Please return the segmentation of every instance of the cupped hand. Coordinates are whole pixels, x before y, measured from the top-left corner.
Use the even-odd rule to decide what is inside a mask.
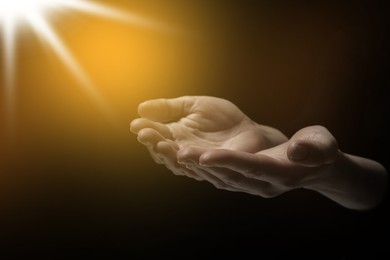
[[[147,147],[150,152],[153,159],[158,163],[163,164],[174,173],[180,175],[185,175],[200,180],[205,179],[184,165],[178,164],[177,156],[177,152],[187,147],[194,147],[204,151],[208,150],[223,149],[250,153],[254,153],[274,146],[288,140],[282,133],[275,129],[257,124],[253,121],[231,102],[220,98],[205,96],[186,96],[173,99],[160,99],[147,101],[139,105],[138,112],[141,118],[133,120],[131,124],[131,131],[138,135],[138,140]]]
[[[220,189],[225,189],[231,191],[243,192],[264,197],[274,197],[292,189],[300,188],[308,186],[320,181],[332,172],[333,167],[339,154],[338,148],[336,140],[328,130],[321,126],[311,126],[300,130],[288,141],[275,147],[264,150],[257,153],[251,153],[224,149],[210,150],[206,151],[196,147],[188,147],[179,151],[178,156],[180,163],[190,169],[198,175]]]

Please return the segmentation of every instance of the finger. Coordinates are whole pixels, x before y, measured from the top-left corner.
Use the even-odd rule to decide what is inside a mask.
[[[199,161],[200,166],[213,167],[223,167],[244,174],[248,173],[253,172],[259,167],[259,163],[256,156],[250,153],[248,153],[223,149],[218,149],[206,152],[200,156]]]
[[[143,129],[138,132],[138,136],[137,140],[141,143],[145,145],[154,146],[159,142],[167,140],[160,134],[160,133],[153,129],[149,128],[144,128],[146,129]]]
[[[204,170],[196,166],[188,166],[189,168],[190,169],[203,179],[211,184],[216,188],[234,192],[246,192],[246,191],[236,188],[233,187],[228,185],[221,180]]]
[[[239,173],[246,177],[255,179],[265,181],[273,180],[279,178],[284,177],[285,165],[281,162],[277,160],[270,157],[264,155],[254,154],[238,151],[227,150],[221,149],[216,150],[208,151],[202,154],[199,159],[199,165],[207,167],[221,167],[226,168]]]
[[[270,183],[264,181],[253,179],[248,178],[239,173],[233,171],[228,169],[223,168],[209,167],[205,168],[201,167],[199,168],[207,172],[223,182],[224,183],[229,186],[240,190],[249,194],[263,197],[268,198],[274,197],[279,194]]]
[[[176,121],[181,118],[187,116],[190,112],[193,105],[195,99],[191,97],[180,97],[173,99],[158,99],[146,101],[140,104],[138,108],[138,114],[142,117],[153,121],[165,123],[163,122],[169,122]]]
[[[168,127],[165,125],[161,123],[152,121],[144,118],[139,118],[132,121],[130,127],[131,132],[138,134],[142,129],[149,128],[156,130],[159,133],[164,137],[168,139],[172,139],[172,135]]]
[[[273,197],[281,193],[301,186],[302,176],[306,176],[308,168],[295,164],[287,159],[283,159],[276,157],[275,158],[264,154],[252,154],[243,152],[227,150],[212,150],[201,155],[200,160],[200,165],[206,167],[214,167],[230,169],[230,170],[235,171],[250,179],[252,179],[267,182],[271,184],[273,188],[266,190],[263,196],[268,197]]]
[[[336,140],[330,132],[325,128],[321,126],[312,126],[303,129],[297,132],[292,138],[293,141],[290,143],[287,149],[287,155],[290,160],[298,164],[311,167],[320,166],[326,164],[330,164],[334,162],[337,156],[338,152],[338,145]]]
[[[177,148],[173,142],[170,143],[166,141],[160,141],[156,146],[155,150],[158,155],[162,158],[166,167],[171,170],[174,174],[179,175],[184,175],[191,178],[198,180],[202,180],[202,178],[195,173],[190,169],[189,169],[184,165],[180,165],[177,161]]]
[[[139,131],[137,140],[142,144],[145,145],[150,154],[150,155],[154,161],[158,164],[163,164],[163,160],[156,154],[155,149],[155,145],[159,142],[165,140],[163,136],[162,136],[157,132],[153,129],[149,129],[147,128]]]
[[[187,147],[179,150],[177,154],[177,159],[180,164],[193,165],[198,165],[200,156],[205,152],[209,150],[207,149],[198,147],[194,147],[190,146],[192,147]]]
[[[338,153],[337,146],[330,144],[325,144],[319,141],[315,141],[299,140],[301,141],[296,141],[290,144],[287,149],[287,155],[290,160],[295,163],[308,167],[315,167],[320,166],[326,164],[330,164],[334,162]]]
[[[155,163],[160,164],[164,164],[164,160],[158,155],[155,152],[153,146],[149,145],[146,145],[146,147]]]

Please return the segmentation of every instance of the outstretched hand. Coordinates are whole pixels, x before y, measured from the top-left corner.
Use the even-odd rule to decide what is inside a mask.
[[[328,177],[339,153],[337,143],[335,139],[326,128],[319,126],[311,126],[300,130],[288,141],[277,146],[255,153],[251,153],[221,149],[205,151],[194,147],[190,147],[180,150],[178,154],[178,159],[181,164],[185,165],[206,180],[218,188],[233,191],[243,192],[264,197],[274,197],[292,189],[307,187],[318,182],[322,179]]]
[[[153,159],[159,164],[163,164],[175,174],[180,175],[185,175],[202,181],[204,178],[184,165],[178,163],[177,152],[188,147],[193,147],[205,151],[219,149],[224,149],[252,153],[275,146],[287,140],[285,136],[277,130],[269,127],[257,124],[248,117],[232,103],[224,99],[212,97],[202,96],[196,97],[189,96],[172,99],[160,99],[147,101],[139,105],[138,112],[141,118],[135,119],[131,124],[131,131],[138,135],[138,140],[147,147]]]
[[[206,180],[218,188],[247,193],[264,197],[273,197],[293,189],[302,188],[314,190],[345,207],[360,210],[373,208],[380,203],[386,191],[387,170],[378,162],[365,158],[341,152],[333,135],[323,126],[311,126],[301,129],[288,140],[280,131],[254,122],[229,101],[219,98],[202,96],[198,97],[187,96],[174,99],[160,99],[143,102],[139,107],[138,112],[141,117],[131,122],[131,131],[138,135],[138,140],[147,147],[153,159],[159,164],[163,164],[176,175],[184,175],[199,180]]]

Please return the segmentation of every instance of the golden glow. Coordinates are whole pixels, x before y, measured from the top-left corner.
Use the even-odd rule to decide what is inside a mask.
[[[0,24],[3,30],[4,62],[4,77],[6,112],[8,119],[8,123],[12,125],[15,96],[15,78],[16,34],[19,26],[28,24],[47,45],[51,47],[67,68],[74,76],[83,90],[87,92],[106,115],[110,114],[109,110],[102,97],[96,89],[93,83],[71,52],[52,28],[49,22],[46,18],[47,14],[66,8],[115,19],[128,23],[151,27],[159,27],[157,24],[141,16],[132,13],[126,12],[100,4],[85,0],[0,0]]]
[[[89,3],[118,12],[118,20],[97,13],[64,6],[50,6],[42,10],[14,20],[9,29],[6,37],[3,16],[0,23],[0,145],[0,154],[6,142],[8,147],[17,149],[19,141],[28,146],[40,147],[45,149],[55,143],[60,150],[75,149],[74,144],[78,142],[106,143],[110,140],[120,140],[134,137],[128,134],[128,124],[136,115],[136,107],[141,101],[161,97],[171,97],[197,93],[209,93],[215,89],[218,73],[216,69],[220,61],[218,53],[219,45],[214,44],[217,35],[210,22],[215,18],[209,9],[198,9],[197,3],[178,5],[176,1],[168,2],[136,0],[93,0],[77,2]],[[120,14],[128,14],[132,19],[126,21]],[[6,78],[12,84],[7,84],[10,94],[6,96]],[[136,23],[133,18],[144,14]],[[10,73],[12,66],[15,76]]]

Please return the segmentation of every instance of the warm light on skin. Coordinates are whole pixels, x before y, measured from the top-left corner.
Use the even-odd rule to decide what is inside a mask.
[[[65,8],[119,20],[123,22],[137,25],[162,29],[158,24],[141,16],[131,13],[123,11],[87,0],[0,0],[0,30],[2,28],[4,52],[3,58],[4,68],[4,83],[6,116],[8,117],[8,124],[12,124],[15,106],[15,84],[16,66],[15,62],[16,50],[16,36],[18,28],[21,26],[29,25],[35,32],[56,54],[67,68],[77,80],[82,89],[90,96],[101,109],[104,114],[110,116],[109,109],[103,98],[96,89],[92,81],[63,42],[50,25],[46,15]]]

